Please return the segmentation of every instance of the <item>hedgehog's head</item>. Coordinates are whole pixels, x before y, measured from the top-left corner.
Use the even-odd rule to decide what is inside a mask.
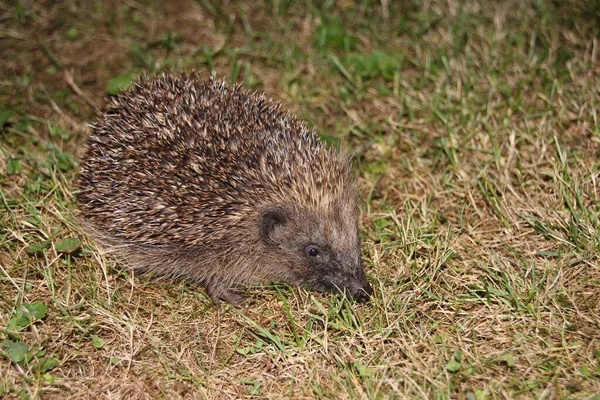
[[[358,230],[358,210],[354,204],[337,204],[320,211],[303,208],[281,206],[269,207],[260,214],[259,231],[261,244],[271,260],[268,262],[279,264],[270,266],[271,275],[270,279],[277,280],[315,290],[333,292],[344,292],[360,302],[367,301],[374,291],[366,279],[361,260],[361,242]]]

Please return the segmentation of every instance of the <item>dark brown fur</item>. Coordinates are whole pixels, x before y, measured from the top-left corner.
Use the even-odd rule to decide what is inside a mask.
[[[94,125],[80,173],[78,201],[81,212],[97,240],[120,253],[135,270],[196,281],[216,300],[236,301],[240,299],[239,285],[277,281],[324,291],[347,291],[359,300],[366,300],[372,292],[361,266],[358,227],[357,191],[348,160],[322,144],[314,132],[262,96],[248,93],[214,80],[204,81],[192,74],[140,80],[132,90],[118,96]]]

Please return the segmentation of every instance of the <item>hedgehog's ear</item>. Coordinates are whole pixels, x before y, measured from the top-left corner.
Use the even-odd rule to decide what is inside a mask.
[[[263,242],[267,244],[273,244],[276,242],[273,241],[272,234],[276,227],[281,226],[286,224],[287,220],[286,214],[283,210],[279,209],[269,209],[262,214],[260,219],[259,226],[259,231],[260,237]]]

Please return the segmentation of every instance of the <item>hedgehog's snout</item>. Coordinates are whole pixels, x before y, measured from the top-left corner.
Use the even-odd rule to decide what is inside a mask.
[[[372,287],[367,280],[363,273],[360,280],[358,279],[351,283],[347,289],[347,292],[358,302],[362,303],[368,301],[374,292]]]
[[[352,297],[358,302],[362,303],[368,301],[373,294],[373,289],[371,285],[367,282],[363,283],[365,284],[352,289],[351,292]]]
[[[374,291],[368,280],[360,258],[360,250],[357,246],[357,250],[340,258],[342,267],[338,276],[338,280],[339,284],[338,288],[348,296],[353,298],[357,302],[362,303],[367,302],[373,294]]]

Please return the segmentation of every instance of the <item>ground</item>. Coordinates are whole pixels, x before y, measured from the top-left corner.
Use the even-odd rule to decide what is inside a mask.
[[[484,0],[332,1],[64,1],[8,0],[0,8],[0,398],[113,398],[467,398],[600,398],[600,124],[600,5],[598,1]],[[157,282],[132,275],[124,264],[101,252],[78,224],[73,183],[96,110],[138,74],[192,69],[265,93],[317,129],[323,139],[352,153],[360,185],[364,264],[376,294],[369,304],[355,304],[339,297],[276,285],[252,290],[248,307],[216,307],[201,289],[185,282]]]

